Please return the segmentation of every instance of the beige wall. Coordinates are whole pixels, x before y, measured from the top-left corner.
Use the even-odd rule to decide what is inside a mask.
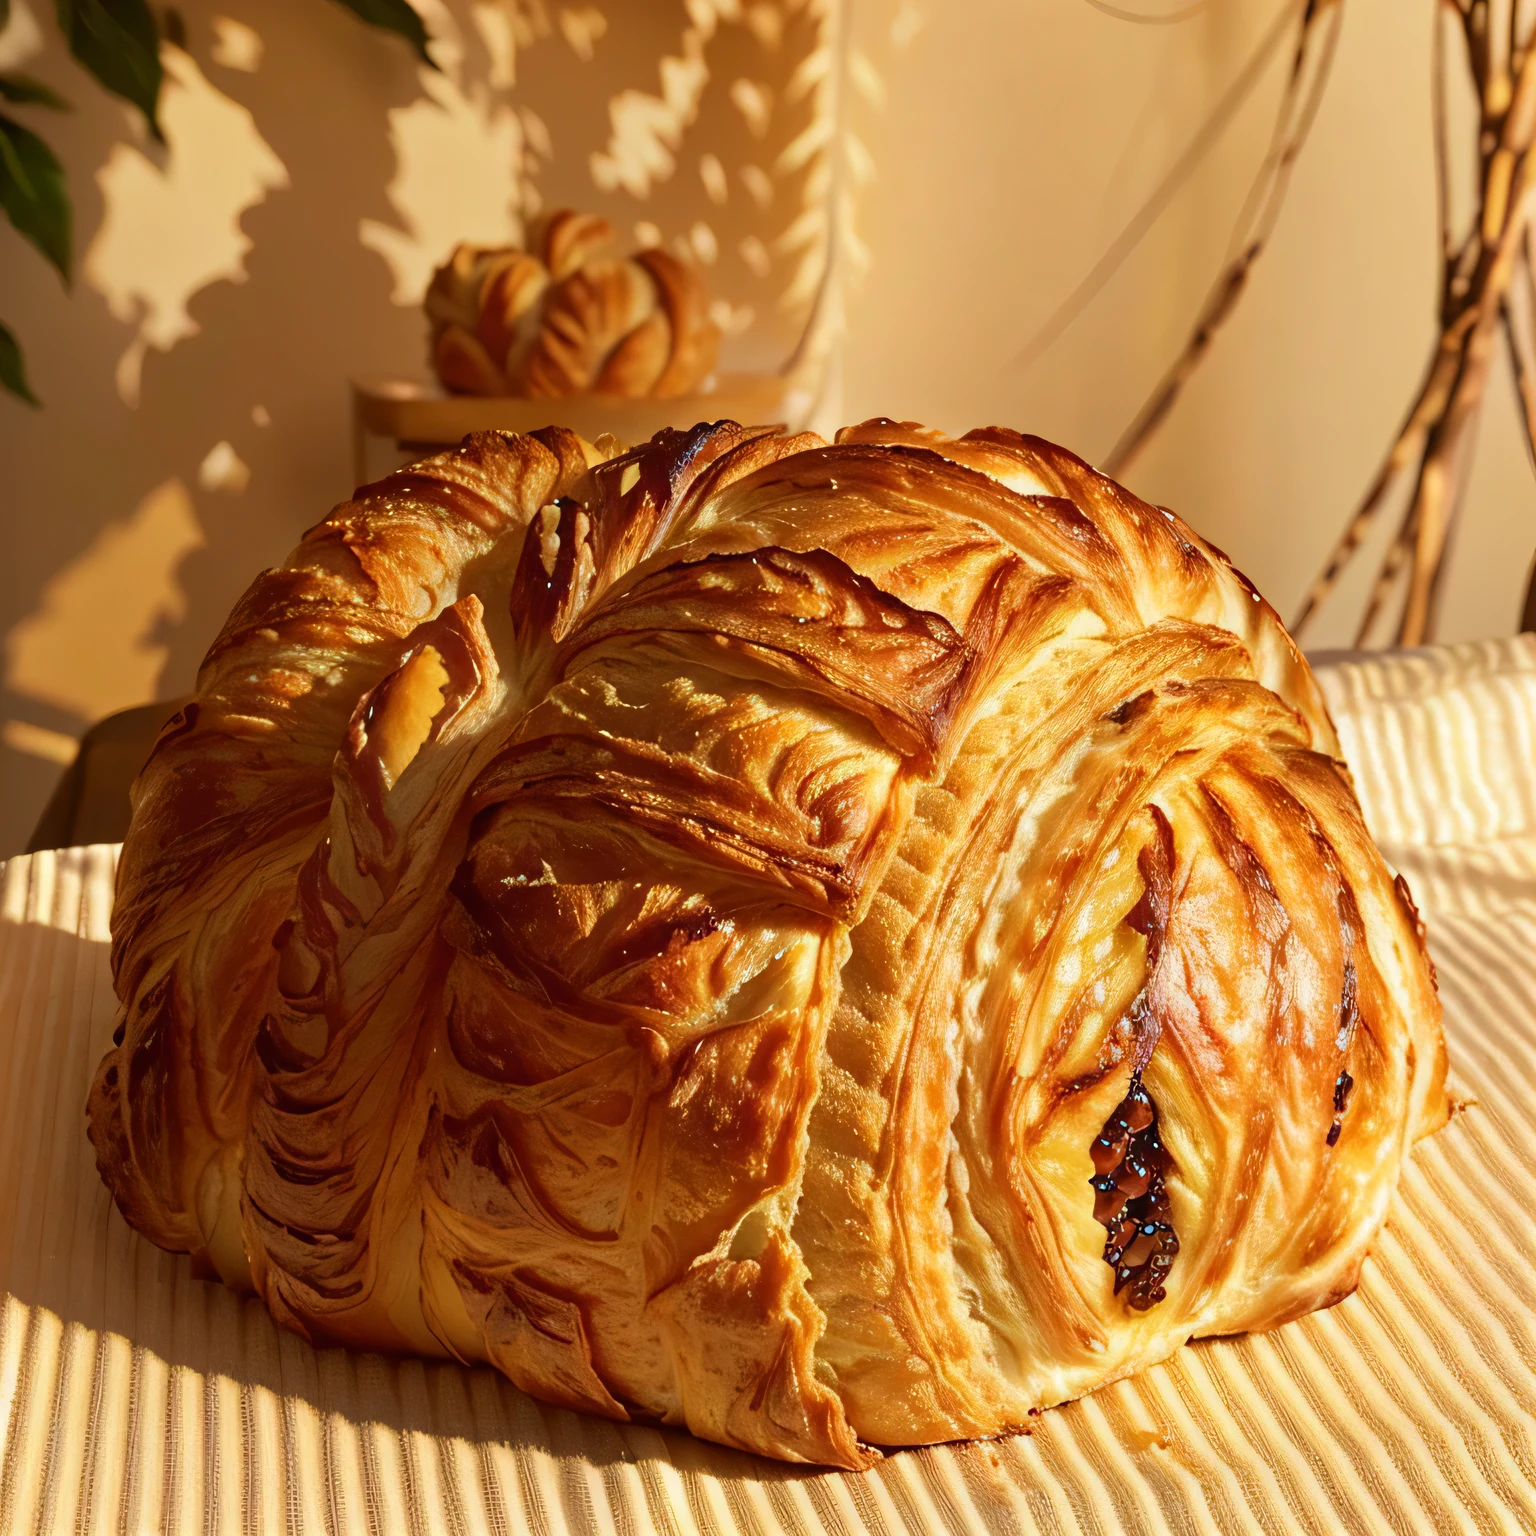
[[[0,569],[0,856],[22,844],[78,732],[106,712],[189,689],[200,657],[242,588],[352,488],[348,379],[424,372],[420,288],[457,238],[514,239],[525,216],[567,202],[608,213],[626,238],[642,219],[709,258],[711,292],[727,305],[726,367],[777,367],[800,336],[806,305],[782,304],[814,276],[806,203],[820,211],[816,155],[793,150],[818,110],[818,91],[790,87],[822,33],[813,10],[767,6],[712,24],[678,3],[545,5],[539,0],[422,0],[444,71],[420,71],[401,42],[366,28],[330,0],[181,0],[191,55],[167,49],[166,153],[144,145],[141,127],[64,57],[46,0],[13,0],[13,24],[0,45],[0,68],[19,64],[61,88],[77,105],[69,116],[30,114],[64,158],[76,204],[77,279],[72,295],[8,227],[0,227],[0,311],[24,343],[42,412],[0,398],[0,451],[8,557]],[[729,186],[720,205],[702,174],[706,154],[718,160]]]
[[[42,46],[24,64],[68,92],[78,110],[44,125],[71,173],[81,270],[72,296],[8,230],[0,230],[0,306],[27,347],[43,413],[0,401],[0,459],[9,557],[0,571],[0,855],[25,838],[70,738],[100,713],[188,687],[200,654],[241,587],[350,487],[345,380],[420,368],[421,324],[406,300],[452,234],[510,235],[537,200],[603,207],[625,229],[645,218],[676,239],[703,221],[721,252],[710,278],[744,326],[727,360],[753,366],[783,356],[804,314],[779,302],[808,269],[795,233],[816,173],[785,154],[816,108],[790,81],[820,35],[813,5],[716,0],[707,89],[648,196],[594,187],[589,155],[610,141],[610,105],[624,90],[661,97],[659,59],[683,56],[684,0],[566,5],[520,0],[422,0],[436,32],[458,46],[442,79],[426,81],[394,41],[368,33],[329,0],[195,0],[183,5],[193,63],[179,67],[170,159],[143,151],[127,117],[60,55],[44,0],[30,0]],[[1280,77],[1275,68],[1158,225],[1079,322],[1031,368],[1010,365],[1031,332],[1099,255],[1181,149],[1271,22],[1279,0],[1217,0],[1178,26],[1133,26],[1069,0],[852,0],[848,123],[875,168],[842,255],[869,270],[851,293],[840,371],[843,415],[895,414],[957,428],[995,421],[1037,431],[1101,458],[1161,370],[1211,281],[1266,137]],[[1404,408],[1429,343],[1434,268],[1426,111],[1429,0],[1350,0],[1336,74],[1275,240],[1231,329],[1130,481],[1138,491],[1183,511],[1289,612]],[[1443,617],[1448,637],[1508,632],[1536,541],[1536,492],[1500,373]],[[731,87],[741,79],[766,87],[772,125],[758,140]],[[742,166],[777,163],[775,201],[763,209],[743,189]],[[717,153],[733,188],[723,208],[707,197],[699,161]],[[509,85],[505,21],[525,27]],[[751,238],[772,256],[762,277],[741,252]],[[1341,639],[1343,616],[1325,614],[1316,643]],[[0,54],[35,48],[14,21]]]
[[[1178,26],[1133,26],[1098,13],[1080,0],[971,0],[927,7],[917,41],[888,55],[889,107],[871,134],[880,174],[860,213],[875,264],[850,306],[845,410],[917,417],[956,430],[996,420],[1057,439],[1093,460],[1105,455],[1176,351],[1220,264],[1245,191],[1263,153],[1286,60],[1279,60],[1208,160],[1083,318],[1028,370],[1010,367],[1022,344],[1097,259],[1183,148],[1279,11],[1277,0],[1215,0]],[[1437,279],[1428,105],[1431,0],[1348,0],[1334,73],[1278,228],[1234,319],[1158,438],[1127,478],[1137,492],[1174,508],[1232,555],[1289,618],[1390,440],[1429,356]],[[1455,639],[1512,632],[1536,546],[1536,492],[1503,359],[1494,381],[1442,616],[1441,637]],[[1364,560],[1306,639],[1312,647],[1348,644],[1371,560]],[[1171,0],[1125,0],[1121,8],[1153,13],[1187,9]],[[863,6],[866,25],[880,25],[880,7]]]

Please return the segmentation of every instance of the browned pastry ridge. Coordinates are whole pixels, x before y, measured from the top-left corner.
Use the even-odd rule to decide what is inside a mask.
[[[882,1447],[988,1435],[1166,1357],[1190,1337],[1269,1328],[1350,1293],[1412,1143],[1447,1118],[1439,1008],[1416,910],[1367,834],[1314,678],[1270,608],[1217,550],[1060,448],[996,428],[956,439],[877,420],[823,440],[724,423],[671,433],[608,461],[567,431],[483,436],[359,491],[250,588],[207,657],[191,704],[167,727],[139,783],[118,879],[112,958],[124,1019],[90,1094],[91,1133],[102,1173],[129,1222],[163,1247],[187,1252],[314,1342],[487,1361],[549,1403],[671,1425],[777,1457],[861,1467]]]
[[[459,245],[434,276],[425,299],[434,369],[445,388],[463,393],[497,396],[560,397],[588,393],[669,399],[696,391],[715,365],[720,330],[708,316],[706,290],[697,269],[656,247],[622,260],[613,253],[613,230],[605,219],[560,209],[536,229],[530,250]]]

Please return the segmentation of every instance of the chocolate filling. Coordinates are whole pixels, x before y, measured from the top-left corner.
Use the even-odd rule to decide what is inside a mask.
[[[1108,1233],[1102,1258],[1114,1271],[1114,1294],[1128,1291],[1128,1305],[1143,1312],[1166,1297],[1165,1283],[1179,1249],[1165,1186],[1172,1161],[1159,1136],[1157,1109],[1141,1078],[1162,1029],[1149,998],[1162,952],[1172,905],[1174,853],[1172,828],[1162,810],[1150,806],[1157,833],[1141,852],[1138,863],[1146,888],[1124,922],[1147,937],[1147,983],[1132,1005],[1127,1019],[1135,1042],[1134,1066],[1127,1092],[1092,1145],[1094,1217]]]
[[[1107,1238],[1102,1257],[1115,1271],[1114,1294],[1127,1290],[1129,1306],[1142,1312],[1165,1298],[1165,1282],[1179,1248],[1166,1191],[1169,1156],[1159,1137],[1157,1109],[1138,1072],[1133,1073],[1128,1092],[1090,1148],[1096,1175],[1091,1182],[1095,1192],[1094,1218],[1106,1227]]]
[[[1331,1147],[1337,1143],[1342,1130],[1342,1119],[1354,1081],[1350,1073],[1346,1070],[1339,1073],[1334,1086],[1333,1105],[1335,1116],[1327,1136],[1327,1145]]]

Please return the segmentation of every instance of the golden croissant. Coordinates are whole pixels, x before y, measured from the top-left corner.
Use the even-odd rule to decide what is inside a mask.
[[[632,397],[674,398],[695,391],[714,367],[720,332],[708,315],[706,290],[696,269],[657,247],[625,259],[612,255],[613,230],[605,219],[561,209],[543,223],[530,250],[459,245],[434,275],[424,303],[432,327],[431,352],[434,369],[445,388],[462,393],[498,396],[561,397],[587,392]]]
[[[128,1221],[161,1246],[185,1252],[314,1342],[487,1361],[543,1401],[661,1424],[776,1457],[859,1468],[885,1447],[989,1436],[1168,1356],[1190,1337],[1268,1328],[1350,1293],[1412,1143],[1448,1116],[1439,1004],[1416,909],[1367,834],[1315,679],[1271,609],[1219,551],[1058,447],[996,428],[954,439],[882,419],[823,439],[717,422],[608,457],[566,431],[482,435],[360,491],[248,590],[137,784],[112,923],[121,1025],[90,1094],[91,1133],[101,1171]]]

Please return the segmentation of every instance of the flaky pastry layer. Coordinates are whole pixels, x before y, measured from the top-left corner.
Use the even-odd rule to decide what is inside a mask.
[[[440,382],[451,391],[477,395],[552,398],[591,393],[632,398],[675,398],[699,390],[714,367],[721,333],[710,315],[705,283],[695,267],[657,246],[622,259],[614,253],[614,232],[606,220],[566,209],[554,212],[534,229],[528,248],[460,245],[434,274],[423,304],[431,326],[430,359]]]
[[[884,1447],[989,1435],[1167,1356],[1190,1337],[1272,1327],[1351,1291],[1412,1142],[1447,1116],[1439,1009],[1417,913],[1368,836],[1315,681],[1273,612],[1219,551],[1058,447],[996,428],[955,439],[882,419],[822,439],[718,422],[620,453],[562,432],[484,435],[359,491],[245,594],[139,781],[119,875],[112,961],[124,1019],[90,1095],[91,1131],[103,1177],[138,1230],[264,1300],[279,1321],[318,1342],[488,1361],[546,1402],[670,1425],[776,1457],[859,1468]]]

